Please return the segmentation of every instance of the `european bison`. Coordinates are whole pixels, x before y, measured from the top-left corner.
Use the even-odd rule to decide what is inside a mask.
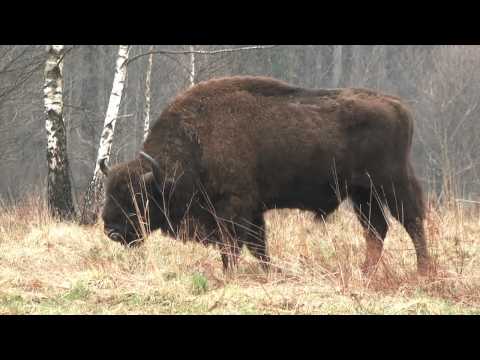
[[[410,160],[413,129],[412,115],[399,98],[363,89],[306,89],[265,77],[238,76],[221,78],[199,83],[178,96],[163,112],[152,128],[137,159],[108,169],[104,163],[102,167],[106,175],[106,198],[103,214],[105,232],[112,239],[129,245],[142,237],[140,220],[149,224],[151,230],[160,229],[175,235],[185,219],[193,219],[199,228],[192,231],[200,241],[220,245],[224,270],[235,264],[243,244],[268,268],[269,257],[267,252],[263,214],[267,209],[294,208],[312,211],[319,217],[333,212],[343,200],[349,198],[365,231],[367,249],[364,269],[367,270],[379,260],[388,226],[383,213],[383,204],[401,222],[412,239],[416,251],[418,270],[423,273],[429,268],[429,260],[423,227],[424,211],[421,187],[416,179]],[[146,211],[137,211],[146,205]]]

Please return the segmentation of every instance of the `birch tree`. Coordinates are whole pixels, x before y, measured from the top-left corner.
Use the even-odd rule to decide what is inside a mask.
[[[115,125],[117,120],[127,72],[127,64],[130,47],[129,45],[120,45],[119,48],[114,78],[112,88],[100,141],[93,177],[86,192],[81,222],[84,224],[96,222],[98,212],[100,205],[103,200],[103,174],[101,170],[101,164],[108,163],[114,136]]]
[[[151,74],[153,63],[153,46],[150,46],[149,51],[150,54],[148,60],[146,73],[145,88],[145,96],[144,119],[144,139],[145,141],[149,133],[150,127],[150,119],[151,97]]]
[[[195,85],[195,64],[196,66],[195,59],[195,47],[194,45],[190,45],[189,49],[190,53],[190,73],[189,77],[190,87]]]
[[[67,154],[67,143],[65,127],[63,116],[63,59],[65,52],[64,45],[47,45],[47,57],[44,74],[44,106],[46,123],[47,143],[47,153],[48,175],[47,185],[48,201],[48,208],[52,215],[61,219],[69,219],[73,217],[74,211],[69,173],[69,166]]]

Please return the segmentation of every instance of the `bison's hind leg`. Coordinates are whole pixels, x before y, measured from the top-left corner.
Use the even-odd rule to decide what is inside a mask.
[[[353,203],[354,210],[363,228],[366,241],[366,254],[365,261],[362,267],[363,273],[368,273],[375,268],[379,261],[383,250],[383,245],[388,229],[388,224],[384,214],[382,201],[376,197],[374,192],[370,189],[359,187],[352,187],[350,197]]]
[[[419,274],[426,274],[432,271],[431,265],[431,260],[428,253],[424,228],[424,220],[425,214],[422,190],[417,180],[413,174],[413,170],[410,169],[410,176],[406,176],[403,180],[397,181],[391,185],[387,192],[387,202],[391,213],[403,226],[411,238],[416,252],[417,260],[417,266]]]
[[[259,260],[262,267],[267,273],[269,270],[270,259],[267,248],[265,233],[265,223],[264,218],[262,212],[258,212],[252,219],[251,223],[247,224],[247,228],[245,230],[243,242],[253,256],[254,256]]]

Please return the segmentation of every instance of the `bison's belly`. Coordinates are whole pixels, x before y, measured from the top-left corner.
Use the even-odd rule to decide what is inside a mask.
[[[268,209],[280,209],[284,208],[293,209],[299,209],[311,211],[325,215],[330,213],[336,209],[342,196],[336,193],[335,189],[328,183],[318,183],[307,180],[303,181],[297,180],[281,188],[277,188],[278,190],[274,195],[271,190],[265,192],[264,203]]]

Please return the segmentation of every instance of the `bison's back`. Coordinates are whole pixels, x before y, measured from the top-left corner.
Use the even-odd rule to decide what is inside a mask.
[[[168,107],[152,130],[158,136],[164,136],[163,140],[155,141],[156,153],[171,154],[175,151],[179,156],[194,157],[176,148],[190,148],[197,156],[202,180],[211,192],[225,193],[241,191],[261,194],[265,202],[278,200],[281,193],[291,193],[293,189],[328,186],[335,175],[348,181],[357,180],[363,183],[362,174],[368,172],[381,180],[404,168],[411,139],[411,117],[399,99],[363,89],[310,90],[292,86],[274,79],[245,77],[234,77],[209,81],[195,86],[180,96]],[[165,143],[174,144],[167,150]],[[188,139],[179,140],[183,133]]]

